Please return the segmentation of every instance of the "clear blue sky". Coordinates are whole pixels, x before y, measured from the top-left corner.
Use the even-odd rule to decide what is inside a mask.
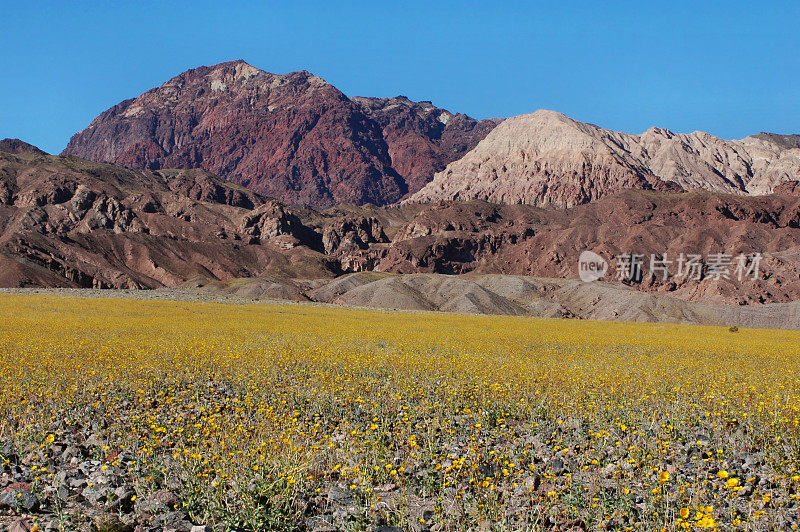
[[[307,68],[349,95],[390,96],[400,94],[480,118],[517,115],[545,107],[612,129],[638,133],[655,124],[680,132],[703,130],[727,138],[739,138],[762,130],[800,134],[800,1],[601,2],[594,0],[567,2],[273,2],[234,3],[188,2],[3,2],[0,19],[0,137],[19,137],[55,154],[63,149],[70,136],[116,102],[133,97],[191,67],[239,58],[275,74]]]

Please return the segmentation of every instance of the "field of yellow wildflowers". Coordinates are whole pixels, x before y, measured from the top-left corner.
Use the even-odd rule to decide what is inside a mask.
[[[96,530],[216,529],[405,530],[597,530],[797,529],[800,506],[800,334],[795,332],[497,317],[396,313],[304,305],[230,304],[177,301],[72,298],[47,295],[1,295],[0,300],[0,506],[5,526],[20,515],[36,530],[80,529],[91,522]]]

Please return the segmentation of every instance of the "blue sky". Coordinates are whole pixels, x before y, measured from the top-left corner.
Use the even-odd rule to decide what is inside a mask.
[[[61,151],[72,134],[87,126],[93,117],[119,101],[133,97],[191,67],[240,58],[257,67],[277,74],[305,68],[326,79],[348,95],[391,96],[400,94],[480,118],[517,115],[545,107],[609,128],[636,133],[655,125],[681,132],[703,130],[727,138],[739,138],[763,130],[785,133],[800,132],[800,1],[599,2],[595,1],[551,2],[236,2],[16,2],[4,0],[0,20],[0,137],[18,137],[53,153]]]

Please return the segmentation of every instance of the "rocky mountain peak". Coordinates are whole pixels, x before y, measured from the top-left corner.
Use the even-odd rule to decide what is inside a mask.
[[[519,203],[562,207],[585,203],[626,188],[667,191],[701,189],[724,193],[757,195],[770,193],[780,182],[800,179],[800,153],[779,148],[778,142],[791,146],[791,139],[767,140],[750,138],[739,141],[727,141],[704,132],[680,134],[661,128],[651,128],[639,135],[617,132],[574,120],[558,112],[540,110],[535,112],[506,119],[461,159],[450,164],[422,189],[406,201],[413,202],[479,199],[502,203]]]
[[[281,75],[268,73],[240,60],[190,69],[138,97],[122,102],[101,114],[86,129],[73,136],[63,153],[138,169],[203,168],[243,186],[290,204],[305,203],[322,207],[338,203],[387,204],[421,188],[438,171],[467,152],[495,126],[494,122],[476,120],[404,98],[349,98],[324,80],[305,70]]]

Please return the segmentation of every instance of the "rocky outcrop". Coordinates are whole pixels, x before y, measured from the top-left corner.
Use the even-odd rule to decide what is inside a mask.
[[[787,135],[764,132],[757,134],[750,138],[766,141],[774,144],[783,149],[800,149],[800,135],[796,134]]]
[[[528,205],[495,204],[477,200],[387,207],[342,205],[324,211],[288,206],[225,182],[205,171],[128,170],[71,157],[54,157],[30,152],[20,154],[0,153],[0,190],[5,191],[0,209],[0,286],[69,286],[111,288],[173,287],[189,282],[225,282],[240,278],[322,279],[350,272],[469,274],[493,273],[565,279],[578,278],[577,259],[587,249],[609,260],[608,281],[612,281],[624,253],[642,254],[644,274],[649,271],[649,256],[666,254],[674,261],[680,253],[702,255],[699,279],[665,279],[647,276],[622,283],[640,292],[663,293],[686,300],[746,305],[796,300],[800,294],[800,196],[797,182],[779,183],[772,195],[756,197],[700,191],[675,194],[653,191],[622,190],[589,203],[563,209],[545,209]],[[755,279],[715,278],[710,274],[710,254],[763,254],[760,273]]]
[[[16,154],[30,153],[31,154],[46,155],[46,153],[37,147],[18,139],[7,138],[0,140],[0,152],[4,152]]]
[[[157,170],[169,168],[202,168],[285,203],[327,206],[343,202],[383,204],[395,202],[407,193],[416,191],[439,170],[474,146],[495,124],[488,121],[478,122],[463,115],[455,115],[426,103],[416,103],[403,99],[351,99],[320,78],[304,71],[281,75],[270,74],[239,60],[190,70],[135,98],[122,102],[101,114],[86,129],[72,137],[64,153],[95,161],[103,161],[130,168]]]
[[[543,206],[568,207],[585,203],[630,188],[668,192],[699,189],[723,193],[756,195],[769,194],[780,182],[800,179],[800,151],[785,140],[778,144],[772,139],[749,137],[740,141],[726,141],[705,133],[676,134],[664,129],[651,128],[640,136],[620,133],[576,121],[556,112],[543,110],[505,120],[464,157],[450,164],[422,189],[409,198],[409,202],[421,202],[480,199],[500,203],[519,203]]]
[[[205,171],[172,172],[127,170],[70,157],[52,157],[29,150],[18,154],[0,152],[0,188],[3,192],[0,207],[0,286],[62,286],[108,288],[150,288],[178,285],[192,278],[223,279],[271,274],[292,276],[300,272],[312,277],[331,276],[340,270],[319,252],[321,236],[277,202],[266,202],[259,195],[223,181]],[[288,250],[280,236],[298,239]],[[252,223],[240,223],[249,217]]]
[[[414,193],[428,183],[435,173],[444,169],[448,163],[458,159],[474,147],[495,127],[499,120],[476,120],[464,114],[455,114],[434,106],[430,101],[414,102],[403,96],[391,98],[375,98],[359,97],[353,98],[368,116],[377,122],[381,127],[393,168],[403,177],[409,192]]]
[[[366,249],[372,244],[389,242],[380,221],[374,217],[357,216],[350,218],[341,218],[328,223],[325,227],[322,238],[322,242],[326,253],[333,254],[345,251],[361,250]]]
[[[163,170],[155,173],[164,178],[169,189],[177,194],[199,201],[222,204],[249,209],[253,209],[260,200],[256,198],[252,191],[227,183],[222,182],[218,177],[202,169],[191,169],[187,170]]]
[[[641,291],[666,292],[683,299],[745,304],[794,301],[800,291],[800,196],[788,194],[748,197],[700,192],[669,194],[628,190],[601,199],[595,202],[566,209],[544,209],[523,205],[500,205],[477,201],[436,204],[420,211],[396,232],[389,250],[374,268],[380,271],[403,273],[501,273],[553,278],[576,278],[579,254],[587,250],[598,253],[611,263],[608,277],[614,279],[623,254],[641,254],[643,277],[632,284]],[[742,253],[749,256],[760,252],[764,257],[759,278],[738,279],[732,273],[734,265],[729,266],[730,278],[713,279],[707,275],[710,255],[723,252],[732,259]],[[701,254],[701,279],[677,278],[677,258],[682,254]],[[669,280],[648,277],[650,256],[666,254],[673,262]]]
[[[321,251],[322,241],[319,234],[311,228],[303,224],[300,218],[290,209],[275,201],[269,201],[245,215],[242,219],[240,226],[241,233],[252,236],[251,242],[255,243],[262,239],[270,239],[276,242],[280,242],[280,247],[294,247],[300,245],[304,245],[314,250]]]
[[[389,240],[386,235],[382,224],[377,218],[370,216],[340,217],[326,223],[323,230],[322,241],[325,253],[335,258],[339,264],[342,272],[351,272],[370,271],[385,254]]]

